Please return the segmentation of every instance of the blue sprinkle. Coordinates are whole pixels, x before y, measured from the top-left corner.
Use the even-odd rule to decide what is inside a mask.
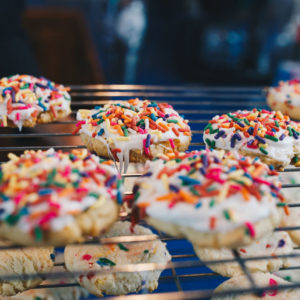
[[[240,127],[244,128],[246,126],[240,122],[236,122]]]
[[[150,147],[151,136],[149,133],[146,138],[146,144],[145,142],[146,146],[145,144],[146,148],[148,148]]]
[[[152,176],[152,172],[150,172],[143,174],[142,177],[148,177]]]
[[[169,114],[165,114],[165,118],[169,118]]]
[[[295,139],[299,139],[297,132],[294,130],[292,130],[293,135]]]
[[[108,187],[109,187],[116,181],[117,177],[118,176],[114,175],[112,176],[107,180],[105,185]]]
[[[200,181],[189,177],[187,176],[186,176],[181,175],[177,177],[182,180],[185,184],[191,185],[195,185],[200,184]]]
[[[247,143],[247,145],[251,146],[254,142],[254,140],[249,140]]]
[[[52,194],[53,190],[51,189],[42,189],[38,191],[38,194],[41,195],[47,195]]]
[[[256,134],[255,139],[257,139],[260,143],[265,144],[266,142],[263,138],[257,135]]]
[[[120,205],[123,203],[122,198],[121,192],[119,190],[117,193],[117,203]]]
[[[153,114],[155,113],[151,113],[150,116],[153,121],[156,121],[157,119],[157,117]]]
[[[1,197],[3,201],[8,201],[9,199],[9,197],[1,193],[0,194],[0,199]]]
[[[252,135],[254,130],[254,128],[253,127],[249,127],[247,131],[248,133]]]
[[[0,215],[5,212],[5,209],[4,208],[0,208]]]
[[[104,129],[102,128],[98,131],[97,135],[100,136],[102,136],[104,132]]]
[[[205,169],[202,167],[200,168],[199,169],[199,170],[202,174],[203,175],[207,174],[206,173]]]
[[[44,111],[48,110],[47,109],[45,105],[44,105],[39,99],[38,104],[43,110]]]
[[[273,165],[269,165],[270,170],[273,170],[271,171],[275,170],[275,169]]]
[[[200,208],[202,206],[202,202],[200,200],[199,202],[195,204],[195,208]]]

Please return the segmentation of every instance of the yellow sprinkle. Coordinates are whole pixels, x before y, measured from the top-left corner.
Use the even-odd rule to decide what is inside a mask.
[[[58,101],[60,102],[52,102],[51,105],[53,106],[57,106],[62,104],[62,101]]]
[[[36,193],[32,193],[27,196],[27,201],[32,203],[36,201],[36,199],[37,201],[39,197],[38,196]]]
[[[184,125],[180,122],[178,122],[177,125],[182,128],[184,128]]]
[[[145,189],[147,189],[151,188],[151,185],[150,185],[146,183],[142,183],[140,186]],[[165,174],[164,173],[164,175],[165,175]]]
[[[217,197],[217,203],[219,203],[223,202],[223,201],[225,198],[227,194],[229,187],[230,183],[228,182],[227,182],[223,185],[223,189],[222,187],[221,191]]]
[[[20,158],[16,155],[12,153],[9,153],[8,156],[9,159],[13,161],[15,161],[19,159]]]
[[[124,136],[120,136],[115,138],[117,139],[115,140],[122,141],[126,141],[130,139],[130,137],[124,137],[126,136],[122,137]]]
[[[81,109],[78,111],[78,115],[79,114],[81,118],[85,119],[86,118],[90,115],[90,110]]]
[[[8,116],[4,115],[2,117],[3,126],[6,127],[7,127],[7,117]]]
[[[167,174],[162,174],[161,179],[165,189],[168,190],[169,190],[169,183]]]
[[[106,119],[105,122],[108,129],[110,128],[110,123],[109,119]]]

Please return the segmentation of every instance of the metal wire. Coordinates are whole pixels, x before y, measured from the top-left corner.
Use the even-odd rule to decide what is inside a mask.
[[[63,145],[50,146],[51,138],[71,138],[71,132],[53,132],[53,128],[61,128],[61,126],[75,124],[74,116],[78,108],[86,108],[135,97],[144,97],[159,101],[166,101],[174,106],[176,110],[190,120],[194,140],[191,144],[191,148],[204,146],[200,136],[203,132],[203,127],[213,115],[224,113],[241,108],[266,107],[263,87],[244,88],[220,87],[178,87],[156,86],[124,85],[87,85],[83,86],[72,86],[72,97],[73,119],[58,122],[51,124],[39,124],[41,131],[30,130],[19,133],[15,128],[10,132],[0,133],[2,140],[8,139],[34,141],[41,138],[41,144],[25,146],[6,146],[4,141],[0,147],[0,152],[23,151],[29,149],[47,149],[51,147],[64,150],[85,148],[81,145],[64,144],[66,140],[62,139]],[[160,277],[160,282],[170,281],[175,283],[176,290],[161,293],[116,297],[112,299],[206,299],[211,296],[212,290],[205,290],[187,291],[184,287],[183,283],[190,280],[202,280],[206,278],[219,276],[213,272],[203,272],[180,274],[176,271],[180,269],[201,267],[209,265],[234,262],[238,263],[250,282],[250,288],[219,293],[220,297],[231,294],[252,293],[261,294],[266,288],[258,286],[255,282],[245,263],[248,261],[296,257],[300,257],[298,253],[274,256],[260,256],[248,258],[239,257],[238,251],[233,250],[234,259],[213,260],[209,261],[195,260],[196,256],[194,253],[172,254],[172,261],[166,265],[153,263],[129,265],[122,265],[99,270],[99,274],[106,274],[114,272],[133,272],[162,269],[167,268],[171,270],[171,275],[164,275]],[[85,245],[95,244],[130,243],[139,243],[159,239],[166,242],[178,241],[182,239],[166,236],[158,231],[158,235],[138,236],[127,236],[86,240]],[[45,276],[50,279],[64,278],[70,278],[76,275],[84,274],[84,272],[71,273],[64,271],[58,271],[47,274],[24,274],[23,279],[39,276]],[[58,288],[78,286],[75,282],[64,284],[43,284],[36,288]],[[300,284],[293,283],[289,287],[285,286],[267,287],[268,290],[279,290],[289,288],[299,288]],[[278,227],[275,231],[290,230],[300,230],[300,226]],[[11,280],[21,278],[13,274],[4,276],[0,276],[0,280]],[[0,251],[11,249],[24,248],[17,246],[0,246]],[[140,176],[139,172],[122,175],[126,178],[132,178]],[[299,188],[300,184],[284,184],[282,188]],[[288,168],[283,172],[300,172],[300,168]],[[299,203],[288,203],[289,208],[300,207]],[[300,266],[292,266],[284,270],[300,269]],[[55,266],[64,267],[64,262],[54,264]],[[185,261],[173,261],[180,259]]]

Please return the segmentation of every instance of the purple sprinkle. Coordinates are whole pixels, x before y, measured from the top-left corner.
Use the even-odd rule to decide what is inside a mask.
[[[254,143],[254,139],[250,140],[247,142],[248,147],[249,146],[250,146]]]
[[[234,134],[231,138],[230,144],[231,148],[234,148],[235,146],[235,142],[236,140]]]
[[[257,135],[256,134],[255,139],[257,139],[260,143],[265,144],[266,142],[263,138]]]
[[[206,173],[204,168],[202,167],[200,168],[199,169],[199,170],[202,174],[203,175],[207,174]]]
[[[165,114],[164,118],[165,116],[165,118],[169,118],[169,114]]]
[[[151,135],[149,133],[146,138],[146,146],[145,144],[146,148],[147,148],[151,147],[150,146]]]
[[[221,137],[225,134],[225,131],[224,130],[220,130],[214,137],[216,139],[220,138]]]
[[[280,248],[284,246],[285,245],[285,241],[282,239],[281,239],[278,244],[279,249]]]
[[[150,177],[152,174],[152,172],[150,172],[143,174],[142,177]]]
[[[234,136],[235,136],[237,140],[241,141],[242,138],[240,134],[239,133],[235,133]]]
[[[298,139],[299,138],[297,132],[294,130],[292,130],[293,135],[295,139]]]
[[[236,122],[240,127],[244,128],[246,126],[244,124],[240,122]]]
[[[280,138],[278,139],[282,141],[286,136],[284,133],[280,135],[282,136],[278,137]]]
[[[15,98],[15,94],[16,94],[14,90],[12,89],[11,93],[12,101],[14,104],[16,102]]]
[[[202,157],[202,160],[203,165],[206,169],[208,166],[208,162],[207,157],[204,153],[204,155],[202,155],[201,159]]]
[[[214,163],[218,163],[217,164],[221,162],[219,158],[215,157],[214,158]]]
[[[138,192],[139,188],[139,187],[136,183],[133,187],[132,193],[135,194]]]
[[[179,188],[178,188],[174,185],[170,184],[169,186],[170,190],[175,191],[173,192],[178,193],[179,192]]]

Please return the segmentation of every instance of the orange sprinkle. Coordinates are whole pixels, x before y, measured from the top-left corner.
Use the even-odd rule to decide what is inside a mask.
[[[111,251],[115,251],[116,248],[115,244],[107,244],[107,245]]]
[[[248,190],[243,187],[242,186],[241,192],[243,197],[245,201],[249,201],[250,200],[250,196]]]
[[[138,203],[137,206],[141,208],[145,208],[151,205],[150,204],[149,202],[141,202],[143,203]]]
[[[169,201],[173,199],[176,195],[175,193],[171,193],[164,195],[156,198],[157,201],[167,201],[165,200]]]
[[[175,127],[173,127],[172,130],[175,134],[177,136],[179,136],[179,132],[177,131]]]
[[[290,211],[288,206],[284,206],[284,211],[287,216],[289,216],[290,215]]]
[[[259,165],[252,173],[251,176],[254,177],[258,177],[264,172],[265,168],[263,165]]]
[[[57,116],[56,110],[55,109],[53,105],[52,106],[51,104],[50,109],[52,113],[54,118],[58,117]]]
[[[115,129],[117,129],[117,130],[119,134],[119,135],[124,136],[124,133],[121,128],[120,125],[116,125],[112,127]]]
[[[179,195],[183,198],[184,201],[189,203],[194,204],[198,202],[198,197],[191,195],[183,190],[184,189],[180,189],[179,191]]]
[[[257,122],[254,127],[254,130],[252,135],[255,136],[257,135],[257,133],[259,125]]]

